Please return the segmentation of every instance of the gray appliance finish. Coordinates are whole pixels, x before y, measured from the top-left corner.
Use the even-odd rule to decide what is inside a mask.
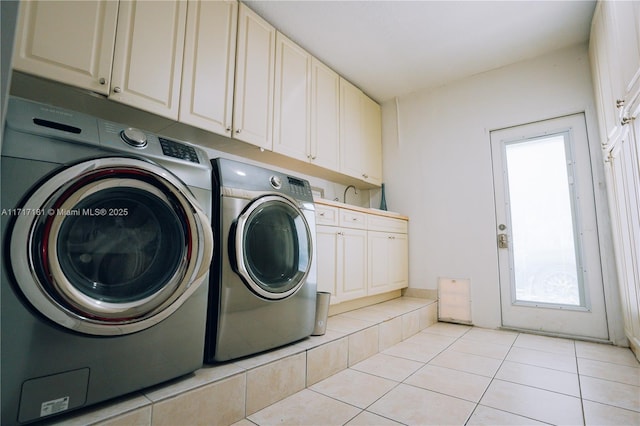
[[[264,168],[225,159],[213,159],[213,225],[215,244],[210,281],[210,292],[205,361],[210,363],[229,360],[257,353],[308,337],[314,329],[317,279],[315,255],[315,209],[312,193],[308,181]]]
[[[10,97],[1,156],[2,265],[1,288],[1,424],[8,425],[27,423],[58,415],[190,373],[201,367],[204,350],[209,268],[214,245],[210,226],[211,184],[211,165],[205,153],[196,147],[80,113]]]

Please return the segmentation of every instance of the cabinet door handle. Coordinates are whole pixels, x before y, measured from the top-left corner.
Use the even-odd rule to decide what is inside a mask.
[[[106,83],[106,79],[104,78],[100,78],[99,80],[99,84],[101,85],[105,85]]]
[[[225,131],[229,133],[233,130],[232,129],[229,125],[228,127],[226,127]]]
[[[235,132],[236,134],[240,134],[241,133],[241,129],[236,129]]]
[[[366,174],[362,174],[363,178],[367,179],[369,176]]]
[[[616,102],[616,108],[618,108],[618,109],[624,106],[625,104],[625,100],[623,99],[617,99]]]
[[[114,87],[113,92],[116,93],[121,93],[121,91],[122,91],[120,87]]]
[[[634,118],[628,117],[624,117],[621,121],[621,125],[624,126],[630,123],[633,119]]]
[[[321,212],[320,211],[319,216],[324,217],[325,216],[325,212]]]

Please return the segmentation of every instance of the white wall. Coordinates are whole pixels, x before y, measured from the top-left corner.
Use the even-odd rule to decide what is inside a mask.
[[[598,190],[597,200],[602,218],[606,219],[606,205],[595,111],[587,46],[580,45],[538,58],[485,73],[436,89],[413,93],[383,104],[383,172],[387,188],[387,201],[391,208],[409,216],[410,264],[410,287],[422,289],[437,289],[437,277],[470,278],[472,288],[472,316],[474,324],[486,327],[497,327],[501,325],[496,239],[496,226],[489,131],[577,112],[585,111]],[[616,279],[605,266],[607,280]]]

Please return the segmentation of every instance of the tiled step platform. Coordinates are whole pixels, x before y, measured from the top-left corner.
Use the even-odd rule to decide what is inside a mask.
[[[406,339],[437,322],[437,304],[435,300],[410,297],[400,297],[388,301],[332,316],[328,320],[326,333],[322,336],[313,336],[274,350],[226,363],[204,367],[187,376],[56,419],[48,424],[69,426],[76,425],[161,425],[232,424],[264,408],[380,352]]]

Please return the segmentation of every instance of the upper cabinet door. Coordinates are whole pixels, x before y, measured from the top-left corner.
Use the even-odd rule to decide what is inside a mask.
[[[187,7],[186,1],[121,1],[118,16],[116,40],[110,99],[173,119],[178,117]]]
[[[310,160],[311,156],[309,144],[310,138],[311,77],[312,56],[281,33],[277,33],[276,40],[275,89],[273,140],[273,151],[305,161]]]
[[[264,149],[272,150],[273,146],[272,138],[273,114],[275,47],[276,29],[241,3],[239,9],[234,108],[234,137],[245,142],[252,144]]]
[[[364,160],[364,179],[368,182],[378,185],[382,183],[382,150],[381,127],[381,108],[376,102],[364,95],[363,96],[363,116]]]
[[[638,80],[640,80],[640,18],[638,15],[639,6],[634,1],[613,1],[604,3],[601,7],[611,9],[610,13],[613,32],[615,36],[616,52],[619,59],[619,72],[620,84],[617,89],[622,94],[630,93],[638,89]]]
[[[20,5],[20,9],[16,35],[16,48],[14,52],[13,67],[17,70],[44,77],[104,94],[108,94],[110,81],[118,8],[118,2],[110,1],[23,1]]]
[[[340,83],[340,171],[348,175],[376,185],[381,184],[381,113],[379,105],[369,98],[355,86],[341,78]]]
[[[362,100],[363,94],[359,89],[347,81],[341,78],[340,81],[340,172],[359,179],[363,179],[364,164],[363,159],[362,116]]]
[[[613,35],[610,31],[611,26],[610,11],[605,8],[603,3],[599,3],[594,14],[591,31],[590,52],[593,71],[595,93],[599,106],[598,111],[602,145],[606,145],[617,133],[619,121],[618,116],[619,110],[617,101],[621,99],[614,88],[618,83],[617,73],[618,69],[613,47]]]
[[[231,136],[232,126],[233,98],[238,4],[235,0],[227,1],[208,1],[194,0],[188,2],[187,23],[182,80],[179,121],[226,136]]]
[[[338,74],[314,58],[312,62],[311,127],[311,144],[310,148],[311,162],[327,169],[339,171],[340,107],[340,79]]]

